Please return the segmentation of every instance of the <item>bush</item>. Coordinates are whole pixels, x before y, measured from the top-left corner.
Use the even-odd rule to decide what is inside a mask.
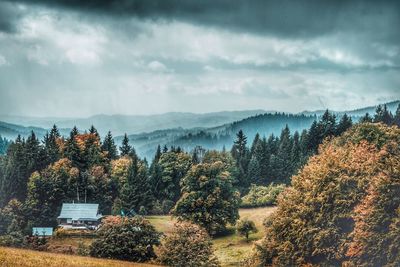
[[[207,232],[199,226],[189,223],[176,223],[172,232],[172,233],[165,237],[163,244],[160,250],[158,261],[163,265],[179,267],[187,267],[205,266],[209,267],[216,266],[220,266],[216,258],[213,254],[212,242]]]
[[[144,206],[140,206],[139,212],[138,213],[143,216],[146,215],[147,215],[147,211],[145,207]]]
[[[242,198],[241,207],[245,208],[258,207],[262,207],[267,206],[276,205],[277,198],[280,193],[284,191],[286,185],[280,184],[277,185],[271,184],[268,186],[259,186],[252,184],[249,193]]]
[[[400,160],[400,128],[375,124],[361,124],[354,127],[341,136],[323,144],[320,148],[318,155],[311,158],[301,172],[292,178],[292,187],[287,189],[278,200],[278,209],[266,223],[266,236],[258,246],[254,264],[260,265],[293,266],[307,265],[324,266],[400,266]]]
[[[149,221],[140,216],[136,216],[131,218],[116,216],[109,216],[103,220],[103,223],[97,232],[98,237],[92,244],[90,248],[90,255],[96,257],[109,258],[139,262],[146,261],[155,257],[153,245],[159,245],[160,233],[156,231]]]
[[[173,201],[169,200],[165,200],[162,202],[162,206],[163,214],[169,214],[172,208],[174,207],[175,203]]]
[[[88,256],[90,253],[89,247],[84,244],[84,242],[80,241],[78,243],[77,254],[81,256]]]
[[[47,250],[48,246],[47,238],[34,235],[35,236],[28,236],[26,239],[26,246],[30,249],[41,251],[43,251]]]
[[[239,235],[244,236],[246,237],[246,241],[248,242],[250,233],[257,233],[258,231],[258,229],[256,227],[254,222],[250,220],[246,219],[245,219],[238,221],[236,228]]]

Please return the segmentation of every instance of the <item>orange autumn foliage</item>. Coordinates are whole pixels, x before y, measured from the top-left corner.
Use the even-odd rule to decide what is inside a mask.
[[[400,266],[400,132],[399,127],[389,127],[379,124],[361,124],[354,127],[341,136],[326,142],[320,147],[319,154],[311,158],[306,166],[292,180],[292,186],[279,196],[277,212],[266,223],[266,236],[256,247],[254,265],[291,266]]]

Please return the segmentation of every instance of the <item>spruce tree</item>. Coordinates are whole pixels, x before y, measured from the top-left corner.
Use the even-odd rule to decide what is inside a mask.
[[[102,150],[106,152],[106,157],[110,160],[116,159],[117,157],[117,148],[114,141],[114,140],[110,130],[105,137],[103,142],[102,145]]]
[[[399,104],[396,111],[393,121],[393,124],[398,126],[399,128],[400,126],[400,104]]]
[[[239,174],[238,172],[239,177],[238,186],[244,188],[248,186],[249,186],[249,181],[247,180],[248,170],[248,166],[250,158],[249,157],[249,151],[246,145],[247,145],[247,138],[242,130],[239,130],[238,134],[237,132],[237,137],[235,141],[231,151],[232,157],[236,160],[236,164]]]
[[[336,135],[341,135],[343,133],[352,126],[352,121],[351,117],[350,117],[345,113],[341,118],[337,127]]]
[[[290,177],[292,173],[292,169],[291,155],[293,143],[292,139],[291,139],[289,127],[286,124],[286,127],[281,132],[279,148],[277,155],[278,161],[278,165],[276,166],[278,170],[278,177],[277,175],[278,182],[288,183]]]
[[[56,125],[53,125],[53,127],[50,132],[50,133],[45,135],[44,142],[44,149],[46,157],[47,163],[46,165],[48,165],[55,162],[60,159],[60,149],[58,144],[57,141],[60,137],[60,134]]]
[[[80,148],[75,137],[77,136],[76,126],[74,129],[70,132],[70,136],[67,140],[65,145],[64,156],[70,160],[71,160],[73,166],[78,168],[79,170],[83,170],[85,163],[84,165],[82,153]]]
[[[335,136],[336,132],[336,116],[333,114],[328,111],[330,110],[326,110],[321,119],[318,123],[318,127],[320,131],[319,142],[318,141],[319,145],[326,137],[331,136]]]
[[[128,171],[128,175],[127,180],[123,185],[121,189],[120,197],[122,204],[122,206],[125,211],[129,211],[133,210],[137,213],[142,206],[147,209],[151,209],[152,204],[153,200],[152,192],[150,186],[147,176],[147,169],[145,164],[136,157],[134,157]]]
[[[29,174],[28,174],[26,161],[25,148],[25,142],[19,134],[15,141],[9,147],[5,161],[5,167],[2,180],[0,186],[0,208],[7,204],[9,200],[15,198],[21,201],[25,200],[26,192],[26,186]]]
[[[120,151],[120,155],[123,156],[128,156],[130,153],[132,148],[129,144],[129,139],[126,133],[125,134],[122,141],[122,145],[119,147]]]
[[[363,123],[371,123],[373,122],[373,118],[370,116],[368,112],[360,119],[360,121],[358,122]]]

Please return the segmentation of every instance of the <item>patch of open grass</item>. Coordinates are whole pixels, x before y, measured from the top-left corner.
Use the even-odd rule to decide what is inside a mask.
[[[239,236],[235,231],[235,226],[229,226],[226,232],[222,235],[214,238],[213,242],[216,255],[223,266],[239,266],[241,261],[250,255],[254,242],[263,237],[265,233],[264,231],[263,222],[266,217],[270,216],[272,212],[276,210],[275,206],[261,208],[239,209],[240,219],[247,218],[255,222],[259,232],[251,235],[248,243],[244,237]],[[24,267],[43,266],[50,267],[61,266],[65,267],[86,266],[112,267],[117,266],[125,267],[126,266],[154,266],[152,265],[141,265],[134,263],[74,256],[59,254],[39,252],[28,250],[13,249],[0,247],[0,266],[4,267],[19,266]],[[77,248],[81,241],[86,247],[91,244],[94,239],[85,237],[65,237],[61,238],[53,238],[49,241],[49,245],[58,246],[70,246]],[[154,225],[157,230],[167,234],[171,231],[176,220],[170,216],[147,216],[146,218]]]
[[[90,267],[131,267],[135,266],[144,267],[150,267],[155,265],[133,263],[129,262],[113,260],[92,258],[51,253],[45,252],[41,252],[30,250],[10,248],[0,247],[0,266],[5,267],[36,267],[40,266],[51,267],[83,267],[81,266]]]
[[[260,239],[264,236],[264,231],[263,222],[266,217],[270,216],[272,212],[277,209],[274,207],[264,207],[260,208],[239,209],[240,219],[247,218],[255,222],[258,232],[258,233],[250,235],[249,242],[246,242],[245,238],[238,235],[235,231],[235,227],[233,226],[228,227],[227,232],[213,239],[215,253],[223,266],[238,266],[242,260],[250,255],[254,242]],[[177,221],[170,216],[147,216],[146,218],[154,225],[157,230],[168,234],[171,230],[175,221]]]
[[[263,237],[265,232],[264,231],[263,223],[264,219],[271,215],[276,209],[275,207],[265,207],[261,208],[239,209],[240,219],[247,218],[255,222],[255,224],[258,230],[258,233],[250,235],[249,242],[247,242],[245,238],[238,235],[235,231],[234,225],[228,228],[229,235],[225,235],[214,239],[213,242],[216,255],[223,266],[239,266],[241,261],[251,255],[252,248],[255,241],[257,241]]]

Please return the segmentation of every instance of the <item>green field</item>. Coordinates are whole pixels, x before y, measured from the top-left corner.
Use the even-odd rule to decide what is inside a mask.
[[[228,226],[228,233],[224,236],[213,239],[215,253],[223,266],[238,266],[242,260],[249,255],[253,246],[253,242],[259,240],[264,234],[263,220],[267,217],[277,208],[273,207],[265,207],[263,208],[241,209],[239,211],[241,218],[247,218],[254,221],[259,231],[259,232],[250,236],[250,242],[246,242],[245,238],[237,235],[233,226]],[[175,221],[171,216],[148,216],[147,219],[155,226],[157,230],[167,234],[171,231]],[[74,248],[78,247],[79,242],[82,242],[86,245],[90,245],[93,239],[87,238],[71,237],[69,238],[62,238],[52,239],[50,243],[53,247],[62,246],[70,246]]]

